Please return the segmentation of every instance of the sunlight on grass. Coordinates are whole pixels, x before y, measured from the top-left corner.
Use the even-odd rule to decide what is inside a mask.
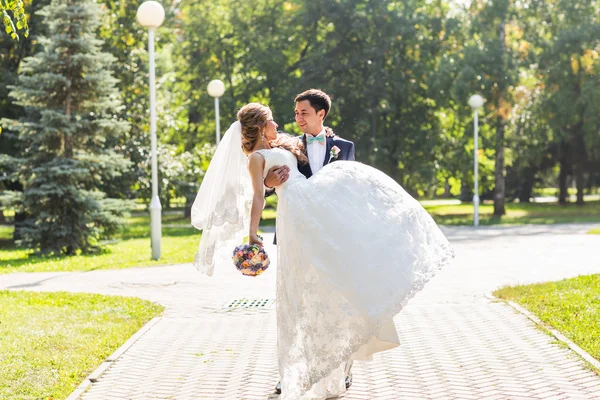
[[[28,256],[29,252],[24,250],[0,250],[0,273],[23,272],[78,271],[85,271],[99,269],[117,269],[133,267],[185,263],[192,262],[200,239],[200,233],[188,236],[174,237],[163,237],[161,245],[162,249],[162,254],[160,259],[156,261],[151,260],[150,238],[124,240],[116,244],[108,245],[102,254],[94,255],[82,255],[66,257],[54,257]]]
[[[0,399],[64,399],[101,363],[149,320],[162,312],[163,307],[140,299],[88,294],[17,292],[0,291],[0,359],[2,363],[0,370]]]
[[[174,214],[163,215],[162,221],[163,225],[161,246],[162,250],[161,258],[157,261],[151,260],[149,216],[145,213],[130,217],[122,228],[115,243],[106,245],[101,254],[81,255],[65,257],[35,256],[31,251],[17,248],[11,242],[13,226],[0,226],[0,274],[18,272],[88,271],[98,269],[116,269],[136,267],[188,263],[193,261],[202,234],[190,225],[190,220],[178,213]],[[275,224],[276,213],[274,209],[265,209],[263,217],[262,225],[266,226]]]
[[[200,233],[190,225],[189,218],[184,217],[181,212],[162,215],[162,251],[161,260],[151,261],[150,234],[150,223],[148,213],[138,213],[128,218],[113,243],[106,245],[101,254],[64,257],[45,257],[32,255],[30,251],[16,248],[12,242],[13,226],[0,226],[0,274],[14,272],[84,271],[98,269],[112,269],[184,263],[192,262],[201,237]],[[480,223],[484,225],[507,224],[545,224],[583,222],[600,222],[600,202],[590,202],[582,207],[573,205],[561,206],[551,203],[507,204],[507,215],[500,218],[493,216],[493,205],[485,204],[480,207]],[[425,207],[440,225],[472,225],[473,204],[459,204],[457,205],[430,205]],[[267,200],[267,207],[263,212],[261,226],[274,226],[276,218],[276,196],[270,196]],[[589,233],[600,233],[599,228]]]
[[[14,228],[13,226],[5,225],[0,225],[0,240],[9,240],[11,239],[13,234]]]
[[[501,217],[493,216],[493,205],[489,204],[480,205],[480,225],[514,224],[544,224],[567,223],[600,222],[600,202],[594,201],[582,206],[571,204],[561,206],[556,203],[506,203],[507,214]],[[472,204],[462,204],[458,205],[439,205],[425,206],[426,210],[431,214],[438,224],[447,225],[472,225],[474,208]]]
[[[13,245],[7,246],[6,239],[0,251],[0,273],[23,272],[84,271],[99,269],[116,269],[133,267],[185,263],[192,262],[201,237],[200,232],[191,226],[188,218],[183,218],[180,214],[163,216],[163,224],[161,244],[162,252],[160,260],[156,261],[151,260],[151,252],[149,230],[149,218],[147,214],[128,218],[120,233],[121,240],[107,245],[100,254],[80,255],[65,257],[36,256],[30,251],[17,248]],[[9,233],[3,234],[4,230],[0,230],[0,235],[12,237],[12,226]],[[173,225],[178,227],[168,228]]]
[[[600,311],[600,275],[587,275],[555,282],[503,288],[495,292],[494,295],[503,299],[511,300],[521,305],[536,315],[542,320],[555,328],[595,358],[600,360]]]
[[[275,225],[276,215],[276,210],[274,209],[265,209],[262,214],[262,218],[260,224],[262,226],[273,226]]]

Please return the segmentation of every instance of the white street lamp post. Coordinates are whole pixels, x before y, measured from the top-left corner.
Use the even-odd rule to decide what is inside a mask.
[[[152,188],[152,197],[150,205],[151,231],[152,260],[159,260],[161,253],[161,209],[162,209],[158,195],[157,149],[155,103],[156,103],[155,80],[154,43],[154,30],[163,23],[165,15],[163,7],[156,1],[145,1],[138,8],[136,17],[139,23],[148,29],[149,74],[150,98],[150,124],[151,146]]]
[[[473,198],[474,210],[474,226],[477,227],[479,226],[479,206],[480,198],[479,200],[478,175],[478,109],[483,106],[484,100],[482,96],[476,94],[471,96],[468,101],[469,105],[473,108],[474,112],[474,194]]]
[[[218,145],[220,141],[220,126],[219,103],[219,98],[224,94],[225,88],[224,83],[220,80],[213,80],[208,83],[207,90],[210,96],[214,98],[215,102],[216,131],[216,144]]]

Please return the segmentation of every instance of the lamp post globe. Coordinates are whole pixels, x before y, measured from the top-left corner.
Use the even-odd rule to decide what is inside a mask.
[[[151,0],[143,2],[138,8],[136,15],[137,21],[143,26],[147,28],[156,28],[160,26],[164,21],[165,15],[164,9],[161,4],[156,1]]]
[[[207,86],[207,91],[210,96],[214,98],[215,102],[215,107],[216,129],[216,144],[218,145],[220,142],[220,125],[219,102],[219,98],[224,95],[225,90],[225,86],[222,81],[217,79],[218,80],[211,80]]]
[[[150,204],[150,221],[151,237],[152,259],[159,260],[161,253],[161,212],[162,208],[158,194],[157,142],[156,129],[156,96],[154,48],[154,31],[163,23],[165,16],[164,9],[160,3],[153,1],[146,1],[139,6],[137,11],[136,18],[141,25],[148,29],[149,80],[150,98],[150,125],[151,147],[151,166],[152,188],[152,196]]]
[[[473,198],[474,212],[474,226],[477,227],[479,226],[479,206],[480,200],[479,196],[478,173],[478,109],[482,107],[484,103],[484,99],[480,94],[475,94],[470,97],[468,101],[469,106],[473,109],[474,115],[474,186],[474,194]]]
[[[478,94],[475,94],[470,97],[468,102],[471,108],[472,107],[473,109],[477,109],[482,107],[484,103],[484,100],[482,96]]]
[[[216,79],[218,80],[214,80],[210,81],[207,87],[207,90],[210,96],[214,98],[218,98],[224,95],[225,89],[224,83],[220,80]]]

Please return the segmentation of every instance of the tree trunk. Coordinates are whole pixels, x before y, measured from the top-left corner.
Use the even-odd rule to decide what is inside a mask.
[[[582,162],[579,161],[575,164],[574,169],[575,179],[577,191],[577,196],[576,205],[584,205],[584,170]]]
[[[495,172],[494,206],[494,216],[501,216],[506,214],[505,207],[505,188],[504,165],[504,122],[501,116],[497,117],[496,140],[496,149]]]
[[[459,200],[462,202],[468,202],[472,201],[473,197],[473,188],[470,184],[469,186],[464,180],[461,183],[461,191],[459,196]]]
[[[14,221],[14,226],[15,226],[13,234],[13,242],[19,240],[23,239],[22,229],[24,225],[24,221],[26,220],[27,216],[24,212],[18,213],[20,212],[16,212],[15,214]]]
[[[574,159],[574,175],[577,191],[577,196],[576,205],[584,205],[584,198],[585,182],[584,175],[587,156],[584,141],[581,135],[577,132],[577,137],[575,138],[575,142],[574,146],[575,150]]]
[[[184,209],[184,217],[186,218],[190,218],[191,216],[191,212],[193,204],[195,200],[195,197],[186,197],[186,203]]]
[[[66,158],[73,158],[73,147],[71,133],[69,132],[65,132],[64,141],[64,154]],[[70,120],[71,110],[71,90],[70,88],[66,90],[68,90],[66,102],[65,113],[67,120]]]
[[[576,205],[584,205],[584,184],[585,186],[584,175],[587,159],[587,155],[585,143],[583,136],[583,131],[585,116],[582,109],[579,123],[576,125],[574,133],[574,145],[573,147],[575,151],[574,156],[574,172],[577,191],[577,196]],[[581,88],[583,83],[582,70],[580,67],[578,73],[578,78],[577,91],[581,97]],[[580,48],[579,65],[582,65],[583,49]]]
[[[567,147],[565,143],[561,143],[559,147],[559,162],[560,166],[559,179],[559,204],[563,205],[567,204],[568,200],[568,195],[567,178],[568,172],[567,151]]]
[[[450,198],[451,196],[451,187],[449,183],[449,177],[446,177],[445,179],[444,188],[444,192],[443,197],[446,198]]]
[[[65,114],[67,121],[70,121],[71,110],[72,106],[72,89],[71,85],[72,79],[70,69],[67,69],[66,75],[67,85],[67,91],[65,103]],[[73,158],[73,148],[71,132],[69,131],[64,133],[64,154],[66,158]],[[71,56],[71,50],[69,49],[67,53],[67,61],[66,59],[67,68],[70,66]],[[69,33],[73,32],[72,31],[72,27],[69,27]]]
[[[496,109],[498,113],[496,132],[496,149],[495,172],[494,206],[494,216],[502,216],[506,214],[505,205],[505,197],[506,193],[504,171],[504,119],[500,112],[500,98],[497,99]],[[502,62],[505,71],[506,69],[506,59],[505,36],[505,21],[502,19],[498,31],[498,40],[503,49]],[[501,83],[501,87],[505,86]]]
[[[532,192],[533,192],[535,172],[533,167],[530,166],[525,168],[524,173],[525,176],[522,182],[518,197],[520,202],[529,202],[532,197]]]

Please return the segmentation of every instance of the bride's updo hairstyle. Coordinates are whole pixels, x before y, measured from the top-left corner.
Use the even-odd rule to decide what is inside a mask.
[[[258,141],[262,140],[263,132],[267,124],[271,112],[268,107],[258,103],[249,103],[241,108],[236,115],[242,127],[242,146],[243,150],[246,154],[250,154],[255,147]],[[277,139],[270,141],[271,147],[279,147],[288,150],[298,159],[300,163],[307,163],[308,159],[304,153],[304,147],[302,141],[286,133],[278,133]]]
[[[242,127],[242,148],[246,154],[250,154],[258,141],[262,139],[262,135],[265,127],[266,127],[270,109],[267,107],[258,103],[249,103],[241,108],[236,115]]]

